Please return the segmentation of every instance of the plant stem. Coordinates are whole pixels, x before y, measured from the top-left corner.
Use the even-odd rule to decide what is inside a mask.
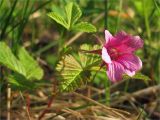
[[[51,106],[54,99],[54,96],[52,96],[47,105],[47,107],[42,113],[39,117],[38,120],[41,120],[49,110],[49,109]]]
[[[110,85],[109,80],[105,81],[107,80],[104,81],[105,89],[105,93],[106,101],[106,105],[110,105]],[[105,11],[105,15],[104,24],[104,28],[107,29],[108,27],[108,19],[107,21],[108,17],[108,0],[106,0],[104,1]]]
[[[57,95],[58,94],[59,94],[58,90],[57,92],[54,85],[53,87],[53,92],[51,97],[48,102],[47,106],[48,107],[44,109],[38,118],[38,120],[42,120],[42,119],[49,110],[53,102],[53,101]],[[55,91],[55,92],[54,93],[54,91]]]
[[[124,91],[125,92],[127,92],[129,83],[129,80],[127,80],[125,84]]]
[[[9,83],[8,82],[7,89],[7,120],[11,120],[10,114],[11,106],[11,88]]]
[[[50,49],[54,46],[57,45],[59,40],[58,40],[51,42],[37,51],[36,50],[35,55],[39,55]]]
[[[72,43],[84,33],[82,32],[80,32],[78,33],[69,40],[68,41],[65,45],[66,46],[68,46]]]
[[[105,87],[105,93],[106,101],[106,105],[108,105],[109,107],[110,103],[110,81],[108,80],[103,81],[106,83],[104,83]]]

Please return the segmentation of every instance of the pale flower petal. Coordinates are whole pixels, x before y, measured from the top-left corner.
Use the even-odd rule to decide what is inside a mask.
[[[125,72],[128,76],[133,77],[135,75],[135,71],[131,71],[127,69],[125,69]]]
[[[105,63],[111,63],[112,62],[110,57],[108,53],[106,48],[104,46],[102,49],[102,58]]]
[[[111,33],[107,30],[105,30],[105,36],[106,44],[110,42],[113,37]]]

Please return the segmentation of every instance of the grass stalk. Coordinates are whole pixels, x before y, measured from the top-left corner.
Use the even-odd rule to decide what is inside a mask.
[[[17,3],[17,0],[15,0],[11,9],[6,20],[5,25],[2,31],[0,38],[2,39],[5,35],[5,34],[7,27],[8,26],[11,19],[12,15]]]
[[[48,50],[54,46],[58,44],[58,40],[56,41],[54,41],[47,45],[38,50],[38,51],[34,54],[39,55]]]
[[[23,16],[21,22],[21,23],[18,29],[18,32],[16,40],[15,39],[16,43],[15,44],[17,44],[17,43],[20,44],[22,42],[21,37],[25,26],[28,21],[30,15],[34,5],[34,2],[33,4],[30,8],[30,12],[28,9],[29,9],[29,4],[30,0],[26,0],[26,3],[24,5],[24,10],[22,16]]]
[[[146,4],[147,1],[146,0],[142,0],[143,9],[144,19],[146,29],[147,33],[147,36],[150,42],[151,34],[150,29],[148,16]]]
[[[157,0],[154,0],[155,7],[156,7],[160,15],[160,9],[156,1]]]
[[[32,14],[40,9],[52,1],[45,1],[47,2],[43,2],[45,3],[41,5],[37,8],[33,10],[33,8],[30,14]],[[19,25],[20,27],[22,19],[21,21],[17,22],[13,27],[6,32],[6,34],[8,34],[18,27]]]
[[[105,11],[105,16],[104,25],[104,29],[107,29],[108,27],[108,0],[106,0],[104,1]]]
[[[2,5],[4,1],[4,0],[1,0],[0,3],[0,9]]]
[[[120,25],[120,18],[122,10],[123,0],[119,0],[119,11],[116,25],[116,29],[115,31],[116,33],[119,29]]]

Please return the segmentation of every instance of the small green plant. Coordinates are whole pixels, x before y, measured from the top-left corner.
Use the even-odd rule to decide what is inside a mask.
[[[98,56],[97,54],[85,53],[81,51],[77,53],[73,52],[73,54],[66,54],[60,57],[62,58],[59,62],[56,68],[58,72],[58,78],[60,83],[59,86],[59,91],[62,92],[67,92],[72,91],[78,88],[83,85],[86,85],[86,83],[92,80],[96,77],[98,71],[103,70],[101,71],[105,72],[105,69],[101,69],[101,65],[102,61],[100,56],[99,55],[101,55],[101,47],[103,46],[83,44],[85,45],[80,46],[80,50],[90,51],[99,50]],[[90,23],[84,22],[79,22],[79,18],[81,17],[82,13],[80,8],[76,3],[70,2],[65,5],[65,9],[63,10],[56,6],[54,6],[53,11],[53,12],[48,13],[48,16],[52,18],[54,20],[59,24],[66,28],[67,30],[88,32],[95,32],[96,28],[92,25]],[[112,78],[117,79],[119,76],[119,80],[122,76],[121,72],[125,72],[123,71],[124,70],[120,71],[118,75],[116,75],[112,74]],[[139,73],[138,73],[140,77],[138,78],[141,79],[148,79],[147,77]],[[106,89],[109,89],[109,82],[107,86],[106,82],[105,85]],[[131,64],[129,61],[129,65],[137,65],[131,61]],[[106,33],[106,38],[109,39],[108,37],[112,37],[112,35],[108,36]],[[131,78],[138,77],[137,76],[137,75]],[[112,52],[110,56],[113,56]],[[126,78],[124,79],[129,78],[131,77],[125,77]],[[102,79],[107,79],[108,81],[107,77]],[[102,53],[103,55],[103,50]]]

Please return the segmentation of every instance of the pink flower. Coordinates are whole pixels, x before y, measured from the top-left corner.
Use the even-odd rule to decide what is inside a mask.
[[[125,74],[132,76],[136,74],[134,73],[142,68],[142,62],[139,57],[134,55],[134,52],[138,49],[143,47],[143,40],[138,36],[133,36],[129,35],[124,32],[123,31],[118,33],[114,36],[112,36],[110,32],[106,30],[105,31],[105,38],[106,42],[103,47],[102,50],[102,58],[105,63],[107,67],[107,74],[109,78],[112,82],[116,82],[122,79],[122,75]]]

